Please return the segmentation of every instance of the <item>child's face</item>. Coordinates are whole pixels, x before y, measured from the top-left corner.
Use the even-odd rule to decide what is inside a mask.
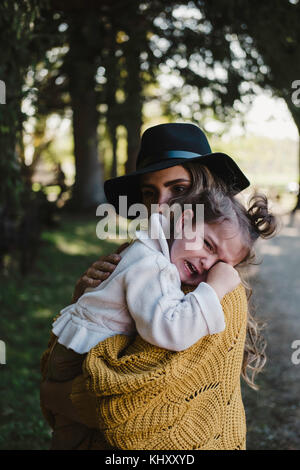
[[[205,282],[208,270],[219,261],[235,266],[243,260],[247,254],[248,250],[237,227],[232,223],[227,221],[217,224],[204,224],[204,240],[200,240],[199,246],[190,250],[186,249],[186,245],[196,241],[196,236],[192,239],[184,238],[184,231],[182,231],[182,238],[174,240],[170,249],[170,254],[171,262],[176,265],[179,272],[181,281],[186,284],[193,285],[197,285],[201,282]]]

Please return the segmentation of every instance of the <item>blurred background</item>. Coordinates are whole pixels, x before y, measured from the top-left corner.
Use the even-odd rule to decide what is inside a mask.
[[[232,156],[252,183],[245,197],[258,190],[266,193],[279,217],[281,230],[275,239],[260,244],[258,250],[264,262],[251,271],[257,317],[265,321],[269,360],[258,380],[259,392],[242,385],[248,425],[248,449],[300,449],[299,405],[300,357],[293,349],[300,338],[299,307],[300,303],[299,172],[300,94],[300,5],[298,0],[201,0],[197,1],[73,0],[3,0],[0,4],[0,298],[1,304],[0,339],[5,346],[0,359],[0,449],[45,449],[49,448],[50,432],[39,410],[39,359],[48,342],[51,320],[61,308],[70,303],[77,278],[100,256],[114,251],[120,242],[97,239],[95,208],[104,201],[103,182],[108,178],[134,170],[140,135],[149,126],[167,122],[193,122],[205,130],[213,151],[222,151]]]

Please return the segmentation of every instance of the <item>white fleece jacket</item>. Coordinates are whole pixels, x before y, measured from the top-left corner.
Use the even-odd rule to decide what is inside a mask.
[[[224,317],[221,305],[215,291],[205,282],[200,283],[196,289],[186,295],[181,291],[181,281],[177,268],[170,260],[168,244],[164,234],[166,219],[158,214],[152,214],[148,231],[136,231],[137,240],[121,253],[121,260],[112,274],[96,288],[86,290],[76,303],[69,305],[61,311],[61,316],[54,322],[52,331],[58,338],[58,342],[79,353],[86,353],[99,342],[111,336],[118,334],[132,335],[137,331],[143,339],[154,345],[174,351],[180,351],[188,348],[204,336],[221,332],[225,327]]]

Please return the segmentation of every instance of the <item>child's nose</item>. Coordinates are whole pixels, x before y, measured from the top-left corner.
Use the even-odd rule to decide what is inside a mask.
[[[201,262],[203,269],[208,271],[216,262],[217,261],[216,256],[211,255],[201,259]]]

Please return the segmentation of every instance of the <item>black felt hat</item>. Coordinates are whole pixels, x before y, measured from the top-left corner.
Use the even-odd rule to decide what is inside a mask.
[[[232,194],[236,194],[248,187],[250,183],[233,159],[224,153],[216,152],[212,152],[207,139],[203,131],[197,125],[186,123],[169,123],[157,125],[147,129],[142,135],[141,144],[136,163],[136,171],[126,175],[110,179],[105,182],[104,187],[106,197],[109,203],[113,204],[118,213],[119,200],[119,196],[127,196],[127,203],[128,207],[132,204],[142,201],[139,186],[140,176],[147,173],[156,171],[183,164],[189,161],[197,161],[205,166],[214,174],[224,181]]]

